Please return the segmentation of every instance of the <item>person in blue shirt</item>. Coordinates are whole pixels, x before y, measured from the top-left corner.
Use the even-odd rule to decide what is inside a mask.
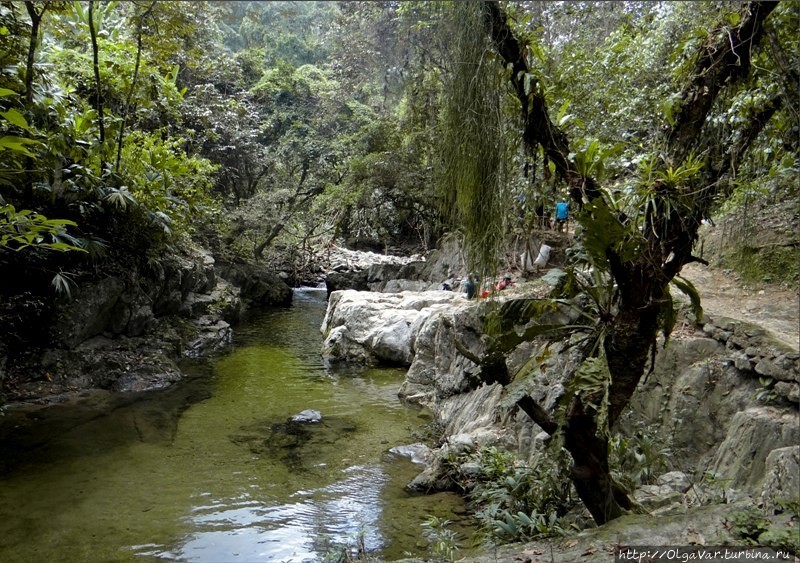
[[[464,285],[467,299],[474,299],[477,295],[477,291],[478,287],[477,282],[477,278],[474,274],[470,273],[467,279],[463,284]]]
[[[563,232],[565,229],[568,221],[569,211],[569,204],[563,199],[557,203],[556,208],[556,228],[558,232]]]

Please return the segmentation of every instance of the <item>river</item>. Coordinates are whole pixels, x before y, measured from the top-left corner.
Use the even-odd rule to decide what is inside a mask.
[[[238,327],[233,349],[215,359],[186,364],[187,380],[164,391],[119,396],[99,391],[86,392],[63,404],[34,412],[8,410],[0,420],[4,430],[0,444],[0,561],[192,561],[203,562],[252,561],[319,561],[345,546],[362,542],[374,557],[387,560],[428,553],[421,526],[429,516],[457,520],[463,512],[462,500],[452,494],[411,495],[403,487],[422,468],[388,452],[392,446],[418,442],[430,415],[401,404],[395,395],[403,378],[403,370],[326,366],[321,359],[319,327],[326,307],[324,290],[297,290],[292,307],[259,313]],[[287,424],[288,418],[305,409],[320,410],[324,419],[316,425]]]

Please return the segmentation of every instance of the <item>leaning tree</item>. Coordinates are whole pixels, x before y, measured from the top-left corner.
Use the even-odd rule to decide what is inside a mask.
[[[729,20],[710,32],[692,59],[694,65],[681,91],[676,93],[671,124],[651,150],[660,157],[649,161],[646,172],[640,175],[634,206],[622,213],[603,186],[576,160],[567,135],[551,118],[541,77],[535,71],[528,47],[512,28],[504,8],[494,0],[477,4],[469,3],[476,26],[473,31],[489,38],[520,109],[522,142],[530,154],[543,153],[567,187],[579,212],[582,233],[578,241],[587,266],[606,280],[609,290],[596,309],[595,333],[597,346],[586,346],[584,363],[577,373],[601,374],[592,385],[576,386],[556,412],[549,412],[526,394],[517,403],[547,434],[560,436],[572,459],[570,477],[580,497],[598,524],[619,517],[634,506],[626,491],[612,478],[609,465],[608,429],[617,423],[654,356],[659,332],[668,333],[675,321],[668,285],[672,282],[696,298],[696,293],[679,275],[684,265],[701,259],[692,254],[702,220],[710,216],[716,201],[727,196],[732,184],[724,179],[734,173],[749,147],[782,104],[782,93],[762,97],[759,105],[752,107],[746,119],[724,124],[725,143],[709,143],[714,122],[708,117],[731,99],[753,74],[752,58],[765,32],[765,24],[778,2],[748,2],[742,5],[735,24]],[[476,144],[487,145],[486,135],[496,128],[497,114],[479,88],[482,80],[477,76],[467,83],[470,88],[452,94],[443,114],[445,126],[467,128],[467,134],[453,136],[444,162],[453,176],[451,202],[459,211],[459,220],[468,225],[467,246],[489,261],[495,255],[484,233],[496,233],[498,215],[490,212],[497,195],[500,164],[496,157],[476,162]],[[479,74],[475,69],[486,71],[486,52],[465,41],[457,70]],[[486,373],[504,368],[496,359],[515,339],[497,338],[483,358],[477,358]],[[464,5],[455,5],[463,14],[469,11]],[[479,121],[488,114],[489,127]],[[472,130],[475,143],[466,142]],[[488,375],[496,382],[504,378]]]

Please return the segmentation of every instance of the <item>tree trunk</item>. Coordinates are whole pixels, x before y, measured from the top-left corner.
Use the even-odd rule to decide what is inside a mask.
[[[682,162],[697,146],[705,120],[721,89],[730,82],[734,82],[747,76],[750,71],[750,52],[763,36],[763,23],[767,17],[777,6],[779,2],[751,1],[744,6],[742,20],[738,27],[722,34],[724,38],[706,42],[700,53],[691,75],[692,79],[682,93],[683,103],[667,138],[669,154],[673,157],[676,163]]]
[[[121,154],[123,146],[124,134],[128,118],[131,112],[133,98],[137,84],[141,58],[142,48],[143,50],[142,39],[144,22],[145,18],[149,17],[155,7],[155,2],[151,2],[148,8],[139,16],[137,26],[137,49],[133,76],[131,86],[128,93],[117,139],[117,151],[115,163],[115,169],[119,170],[121,159]]]
[[[47,10],[49,2],[45,2],[40,12],[37,12],[34,3],[26,0],[25,5],[28,14],[31,20],[31,27],[26,64],[24,101],[26,105],[30,105],[33,100],[33,85],[35,54],[39,36],[40,25],[45,12]],[[33,186],[33,176],[27,173],[23,178],[22,185],[24,199],[28,205],[32,205],[34,197]],[[29,170],[33,169],[33,159],[26,156],[24,169]]]
[[[270,232],[264,240],[255,248],[254,252],[254,256],[256,259],[260,259],[264,251],[279,234],[281,233],[285,226],[285,223],[281,221],[275,224],[272,228]]]
[[[550,120],[548,109],[544,95],[534,89],[526,93],[525,84],[525,75],[531,71],[521,46],[508,25],[506,15],[496,1],[484,1],[486,22],[492,38],[505,63],[512,65],[511,81],[517,97],[521,104],[524,127],[522,135],[523,141],[533,154],[535,147],[541,146],[547,159],[554,163],[557,172],[568,184],[572,198],[580,208],[584,200],[591,200],[600,195],[596,181],[592,178],[579,173],[577,167],[569,157],[570,150],[567,135]]]
[[[94,10],[95,0],[90,0],[88,8],[88,22],[90,34],[93,62],[93,69],[95,81],[95,105],[98,117],[100,148],[101,156],[103,153],[103,149],[105,142],[104,112],[99,67],[99,51],[94,19]]]
[[[303,162],[300,176],[297,187],[292,195],[286,200],[285,205],[287,210],[283,218],[274,225],[264,241],[254,250],[254,254],[255,258],[260,259],[264,251],[271,243],[284,229],[286,225],[299,208],[303,207],[313,197],[320,194],[325,189],[322,187],[312,187],[304,191],[303,187],[308,176],[309,168],[309,162]]]
[[[567,413],[568,423],[564,430],[564,446],[571,454],[573,461],[570,471],[570,477],[580,498],[598,525],[624,515],[631,505],[626,493],[614,484],[609,468],[608,441],[597,426],[595,409],[586,408],[581,397],[575,397]]]
[[[46,1],[41,11],[37,13],[35,3],[31,1],[26,1],[25,6],[31,21],[31,29],[26,63],[25,86],[25,94],[24,99],[27,105],[32,102],[33,92],[33,81],[35,54],[38,41],[40,25],[43,16],[48,6]]]

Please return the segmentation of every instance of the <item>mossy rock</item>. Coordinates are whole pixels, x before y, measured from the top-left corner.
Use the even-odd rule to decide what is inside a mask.
[[[726,255],[722,260],[723,265],[739,272],[745,281],[752,283],[770,283],[783,284],[795,289],[800,288],[800,247],[792,245],[759,248],[747,246],[742,247],[739,252]]]

